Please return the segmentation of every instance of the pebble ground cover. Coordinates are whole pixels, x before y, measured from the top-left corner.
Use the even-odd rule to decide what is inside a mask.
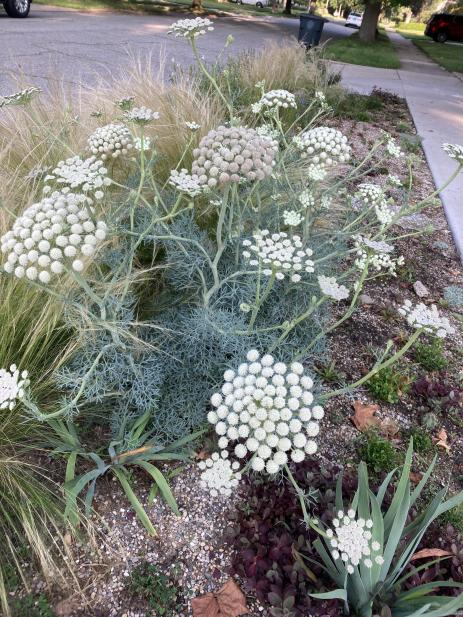
[[[207,68],[195,43],[214,26],[208,19],[177,21],[171,32],[191,46],[197,69],[174,68],[169,82],[138,66],[111,88],[99,87],[76,103],[63,92],[46,94],[31,86],[0,100],[2,322],[0,388],[0,519],[5,540],[1,546],[0,595],[4,615],[110,616],[257,615],[300,617],[308,615],[391,615],[398,617],[456,615],[463,608],[461,323],[463,302],[462,274],[437,196],[404,102],[378,90],[366,99],[341,92],[323,59],[294,45],[278,50],[278,63],[269,48]],[[463,147],[443,143],[449,158],[449,183],[463,168]]]

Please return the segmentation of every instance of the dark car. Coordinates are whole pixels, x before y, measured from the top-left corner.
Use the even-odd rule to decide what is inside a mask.
[[[439,13],[432,15],[427,24],[425,31],[425,35],[431,37],[435,42],[444,43],[448,40],[457,41],[463,41],[463,15]]]
[[[0,4],[2,3],[7,13],[10,17],[21,18],[27,17],[29,13],[30,8],[31,0],[0,0]]]

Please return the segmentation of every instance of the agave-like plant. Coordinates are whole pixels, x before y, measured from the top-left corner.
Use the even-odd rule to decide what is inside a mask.
[[[313,544],[321,559],[321,563],[316,562],[336,584],[337,588],[331,592],[311,594],[314,598],[343,600],[347,613],[365,617],[371,617],[374,612],[397,617],[443,617],[460,614],[463,604],[463,592],[457,597],[433,594],[447,587],[463,588],[463,584],[452,581],[435,581],[417,586],[410,590],[402,590],[403,582],[417,571],[404,574],[404,570],[416,551],[429,525],[439,516],[463,502],[463,491],[445,501],[446,488],[440,490],[424,508],[410,521],[411,508],[415,505],[432,473],[436,462],[437,456],[413,491],[410,484],[410,473],[413,455],[413,441],[411,439],[402,471],[389,507],[384,509],[384,498],[397,470],[390,472],[375,494],[369,487],[367,467],[363,461],[358,467],[358,488],[350,507],[345,516],[342,494],[342,476],[338,479],[336,495],[336,507],[339,517],[333,521],[333,528],[307,517],[307,523],[321,535]],[[433,560],[422,565],[416,570],[424,570],[438,561]]]

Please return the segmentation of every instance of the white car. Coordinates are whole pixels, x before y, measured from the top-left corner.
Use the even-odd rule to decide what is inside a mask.
[[[345,25],[347,27],[356,28],[360,28],[362,22],[363,14],[361,13],[355,12],[351,12],[347,18]]]
[[[237,5],[238,4],[243,4],[256,6],[258,8],[262,8],[265,6],[269,6],[270,0],[236,0]]]

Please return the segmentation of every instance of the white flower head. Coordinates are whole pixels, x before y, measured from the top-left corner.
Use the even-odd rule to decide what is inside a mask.
[[[274,140],[278,140],[279,136],[279,134],[278,130],[273,128],[272,126],[268,124],[264,124],[255,128],[257,134],[262,137],[266,137],[271,139]]]
[[[321,274],[318,278],[318,282],[321,290],[324,295],[328,296],[337,301],[343,300],[349,298],[349,290],[345,286],[338,284],[335,277],[328,277]]]
[[[28,371],[22,371],[21,374],[16,365],[12,364],[9,369],[0,369],[0,409],[8,409],[13,410],[18,400],[24,397],[25,389],[29,384],[28,375]]]
[[[391,185],[399,187],[402,186],[402,182],[400,178],[397,175],[393,174],[389,174],[388,176],[388,180]]]
[[[263,111],[273,111],[281,109],[296,108],[297,106],[294,94],[286,90],[280,89],[272,90],[263,94],[259,100],[251,106],[253,113],[259,113]]]
[[[305,189],[298,197],[298,201],[300,202],[303,207],[308,209],[313,207],[315,204],[315,198],[311,190],[309,189]]]
[[[241,474],[239,471],[239,462],[232,462],[225,456],[214,453],[209,459],[202,461],[198,465],[202,472],[201,474],[200,485],[204,488],[208,489],[212,496],[222,495],[229,496],[232,494],[232,489],[236,488],[241,478]]]
[[[45,182],[53,181],[55,184],[73,189],[77,189],[85,193],[100,191],[111,184],[111,179],[107,177],[107,170],[104,166],[103,162],[94,156],[83,160],[78,155],[58,163],[56,168],[45,177]]]
[[[392,276],[396,276],[396,267],[404,264],[404,258],[401,256],[394,258],[391,254],[394,250],[393,246],[383,241],[374,241],[360,235],[354,237],[357,256],[355,263],[360,270],[364,269],[368,262],[376,271],[387,270]]]
[[[387,132],[383,131],[383,134],[386,141],[385,147],[388,154],[395,158],[400,158],[404,156],[404,154],[399,145],[395,141],[393,137]]]
[[[283,218],[284,224],[291,227],[295,227],[299,225],[300,225],[303,220],[303,216],[299,213],[297,211],[289,210],[285,210],[283,213]]]
[[[150,137],[144,135],[143,140],[143,145],[142,142],[142,138],[138,137],[134,139],[134,148],[138,151],[146,151],[150,150],[151,146],[151,141]]]
[[[214,31],[213,22],[207,18],[202,18],[198,17],[193,19],[187,19],[179,20],[172,24],[171,28],[168,32],[168,34],[173,34],[177,37],[181,37],[193,39],[206,34],[209,31]]]
[[[242,257],[249,260],[251,266],[261,265],[263,274],[267,276],[274,275],[277,280],[282,280],[287,276],[294,282],[300,282],[302,274],[314,272],[314,263],[310,258],[314,252],[309,248],[305,248],[299,235],[289,236],[284,232],[271,234],[266,230],[253,233],[253,243],[248,240],[244,241],[245,250]]]
[[[369,207],[374,207],[377,218],[381,225],[386,225],[391,223],[393,219],[393,214],[388,205],[386,196],[380,186],[370,183],[361,183],[358,187],[355,198],[366,206]]]
[[[125,111],[124,118],[127,122],[131,122],[142,126],[150,123],[160,118],[160,114],[144,106],[139,107],[135,107],[129,110]]]
[[[43,91],[39,88],[35,87],[30,87],[13,94],[2,97],[0,97],[0,108],[8,106],[24,106],[30,103],[33,98],[37,95]]]
[[[195,122],[191,121],[192,122],[186,121],[185,124],[190,130],[194,132],[198,131],[201,127],[201,125],[200,125]]]
[[[216,409],[208,414],[208,421],[214,424],[217,434],[237,443],[234,447],[234,453],[237,458],[244,458],[248,452],[253,454],[252,467],[256,472],[264,470],[273,475],[290,459],[298,463],[308,455],[313,455],[317,449],[315,438],[319,432],[319,421],[323,416],[323,409],[317,405],[313,406],[313,380],[305,374],[303,365],[295,361],[289,366],[268,354],[261,356],[257,350],[249,350],[245,361],[235,370],[225,370],[222,389],[211,396],[211,404]]]
[[[313,165],[325,167],[333,166],[339,163],[346,163],[350,160],[351,149],[347,142],[347,137],[336,129],[329,127],[317,127],[304,132],[292,140],[301,152],[301,158],[307,158]]]
[[[197,175],[195,174],[189,174],[186,169],[181,169],[180,171],[174,170],[171,171],[169,179],[169,184],[181,192],[185,193],[191,197],[195,197],[202,193],[204,188],[201,184]]]
[[[399,313],[406,318],[409,325],[417,329],[422,328],[426,331],[440,338],[444,338],[449,334],[454,334],[455,330],[451,325],[448,319],[440,314],[435,304],[427,306],[421,302],[413,306],[411,300],[406,300],[403,305],[399,308]]]
[[[371,558],[382,549],[379,542],[372,540],[372,532],[367,530],[373,526],[372,520],[356,519],[356,514],[354,510],[350,510],[346,513],[341,511],[337,513],[337,517],[333,522],[333,528],[327,530],[328,539],[327,544],[335,561],[342,559],[349,574],[353,573],[355,567],[362,564],[368,568],[371,568],[373,564]]]
[[[2,270],[17,277],[48,284],[54,276],[62,273],[67,269],[81,272],[84,268],[84,263],[92,257],[107,234],[107,228],[104,221],[94,219],[92,200],[81,194],[55,191],[37,203],[30,206],[15,221],[11,230],[0,238],[1,252],[7,257]]]
[[[456,161],[459,165],[463,165],[463,146],[458,144],[444,143],[442,147],[443,149],[450,158]]]
[[[192,174],[198,176],[200,183],[211,188],[237,182],[262,180],[272,173],[278,146],[277,142],[267,137],[260,137],[255,129],[244,127],[230,127],[220,126],[202,138],[197,148],[193,150]]]
[[[128,128],[122,124],[112,123],[98,128],[89,138],[87,142],[89,151],[94,155],[104,160],[111,158],[116,158],[122,155],[126,155],[129,150],[133,148],[133,142],[131,134]]]

